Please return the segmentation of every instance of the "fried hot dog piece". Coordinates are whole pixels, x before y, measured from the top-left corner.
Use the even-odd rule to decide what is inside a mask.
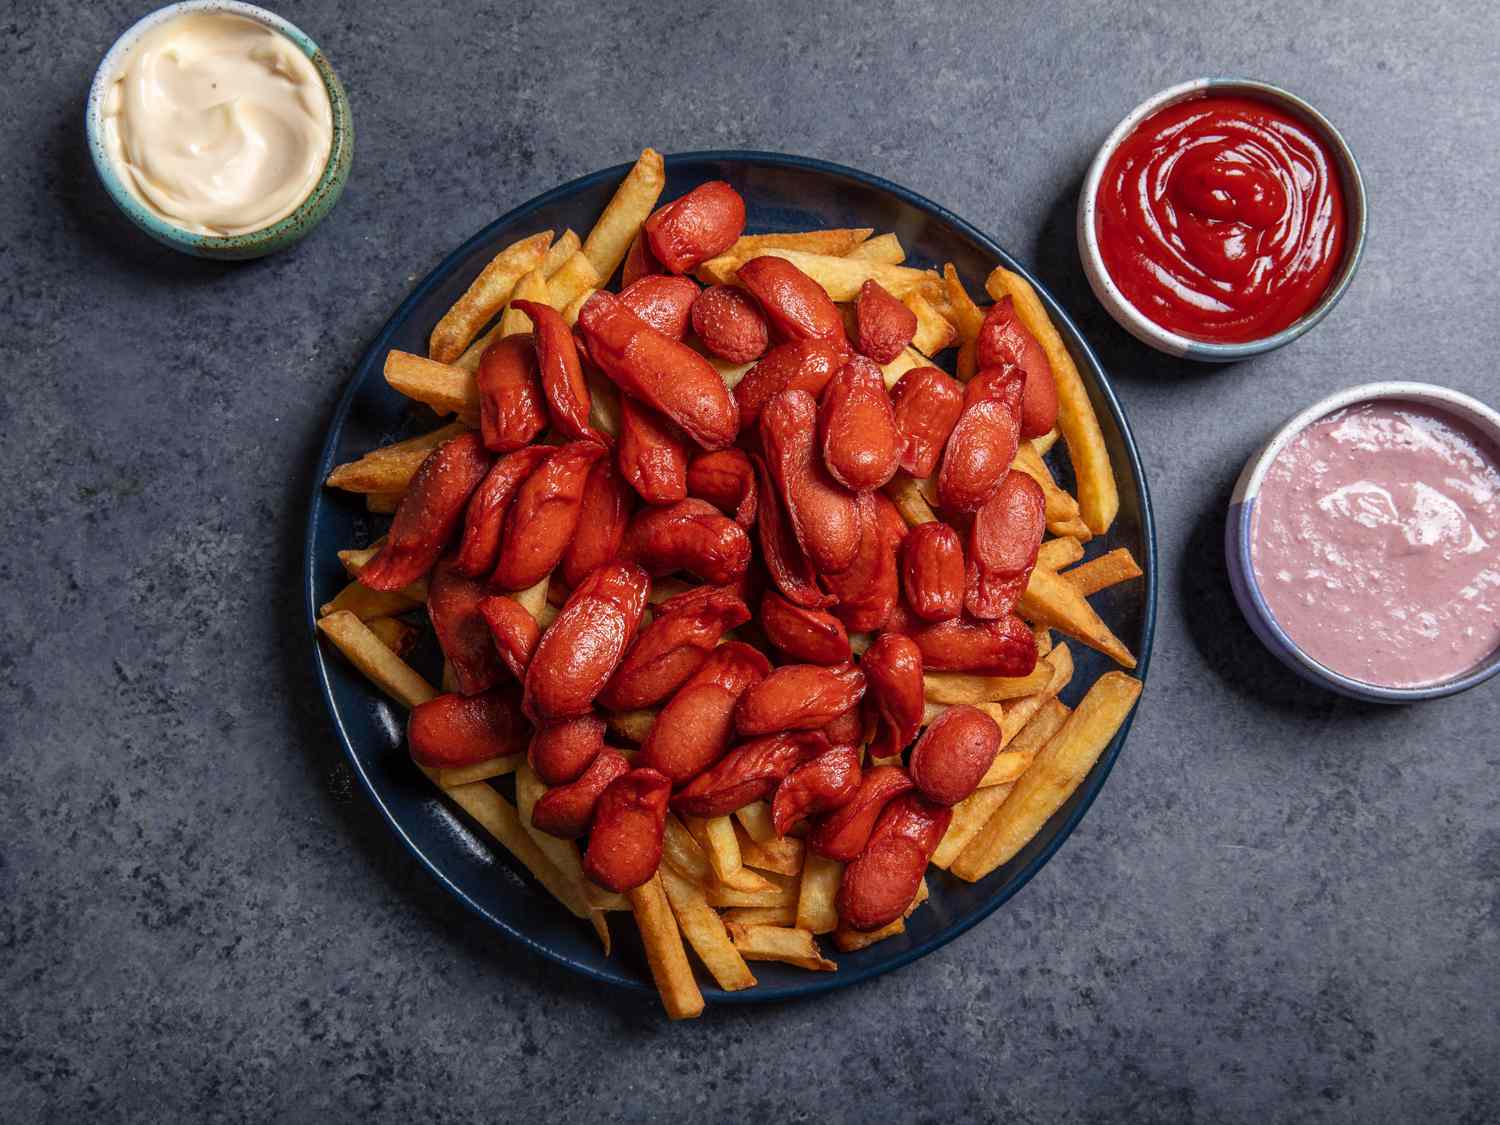
[[[785,259],[772,256],[760,256],[746,261],[737,268],[738,279],[758,302],[777,336],[784,340],[821,339],[836,345],[840,351],[848,351],[848,343],[842,314],[820,284]]]
[[[760,651],[739,641],[719,645],[710,657],[675,694],[658,715],[637,756],[637,764],[660,771],[677,784],[690,780],[722,758],[734,734],[734,708],[743,693],[770,673],[770,663]]]
[[[1057,422],[1058,400],[1053,372],[1045,349],[1021,323],[1014,309],[1012,298],[1007,295],[986,311],[976,342],[976,358],[979,369],[1014,364],[1025,372],[1026,380],[1021,409],[1021,436],[1028,439],[1047,433]]]
[[[1046,527],[1044,492],[1033,478],[1014,469],[1008,472],[992,497],[977,511],[970,529],[967,554],[965,608],[972,618],[996,619],[1010,614],[1027,587]]]
[[[928,799],[938,804],[952,806],[972,794],[999,752],[1003,738],[1000,728],[988,714],[971,705],[957,705],[947,709],[928,726],[913,748],[910,758],[909,771],[916,786]]]
[[[593,466],[608,450],[595,441],[576,441],[556,448],[542,465],[521,485],[507,517],[495,569],[490,579],[490,586],[504,590],[523,590],[535,584],[552,571],[562,559],[577,530],[585,489]]]
[[[636,768],[614,779],[602,792],[594,805],[591,830],[583,862],[585,874],[596,883],[612,892],[621,893],[648,882],[660,864],[671,783],[667,778],[652,769]]]
[[[638,626],[649,593],[650,577],[637,565],[615,561],[595,570],[573,591],[552,626],[542,635],[527,669],[523,702],[526,713],[538,721],[554,721],[588,714],[596,697],[611,677]]]
[[[952,820],[952,809],[936,804],[913,792],[896,797],[885,807],[860,855],[846,867],[835,904],[840,918],[849,928],[861,931],[877,930],[900,918],[916,894],[927,865]]]
[[[838,808],[853,796],[861,780],[860,749],[851,745],[835,745],[816,758],[792,771],[779,785],[772,800],[772,824],[777,836],[785,836],[790,829],[807,817]]]
[[[771,794],[784,778],[797,768],[828,750],[830,745],[821,733],[784,731],[751,740],[734,748],[710,769],[694,778],[671,799],[672,809],[680,815],[707,817],[722,816]]]
[[[906,771],[897,766],[885,765],[865,770],[853,795],[842,806],[818,820],[808,837],[808,845],[820,855],[843,862],[853,861],[864,848],[879,815],[889,801],[913,788],[913,783]]]
[[[597,754],[584,772],[573,782],[550,789],[537,800],[532,811],[532,825],[539,830],[564,839],[579,839],[587,833],[599,798],[612,782],[630,770],[630,764],[620,752],[606,747]]]
[[[456,768],[497,757],[518,753],[523,749],[528,728],[520,712],[517,695],[513,687],[507,686],[476,695],[444,694],[414,707],[408,716],[407,733],[411,756],[418,763],[429,768]]]
[[[727,182],[709,181],[699,185],[683,196],[657,209],[645,222],[643,232],[652,254],[667,270],[675,274],[686,273],[726,250],[738,239],[744,228],[746,213],[743,199]]]

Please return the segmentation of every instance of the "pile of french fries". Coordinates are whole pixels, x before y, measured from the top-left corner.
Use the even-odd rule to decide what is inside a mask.
[[[987,710],[1003,732],[1003,748],[977,791],[959,804],[932,865],[966,881],[979,880],[1016,857],[1081,783],[1131,712],[1141,682],[1119,670],[1100,675],[1071,709],[1059,699],[1075,674],[1072,650],[1054,632],[1134,669],[1136,659],[1087,602],[1089,595],[1142,575],[1129,551],[1120,547],[1083,562],[1087,542],[1108,532],[1120,500],[1102,433],[1079,373],[1036,293],[1022,276],[997,267],[984,284],[991,299],[1011,298],[1020,320],[1045,348],[1058,389],[1057,430],[1022,445],[1014,466],[1037,480],[1045,493],[1048,534],[1018,612],[1035,628],[1042,656],[1031,676],[1010,678],[935,672],[925,675],[926,722],[959,703]],[[844,865],[814,854],[797,836],[777,837],[764,800],[707,821],[668,815],[662,864],[653,880],[621,896],[587,881],[577,845],[534,829],[529,815],[544,786],[520,752],[463,769],[423,770],[446,797],[517,859],[564,907],[594,928],[610,953],[609,912],[631,911],[666,1010],[674,1019],[697,1016],[704,1004],[686,946],[722,990],[754,987],[750,962],[776,961],[819,972],[838,969],[817,944],[825,935],[839,952],[850,953],[904,932],[901,919],[872,934],[842,929],[834,905]],[[573,324],[584,300],[612,278],[666,185],[662,157],[647,148],[586,237],[544,231],[503,248],[432,330],[428,357],[393,351],[385,359],[388,385],[452,421],[334,468],[326,485],[363,497],[370,512],[393,512],[414,473],[432,449],[478,423],[474,370],[491,341],[532,327],[514,300],[546,301]],[[705,283],[735,284],[738,265],[758,254],[784,256],[825,287],[836,302],[851,302],[866,279],[874,278],[915,312],[920,326],[912,345],[884,369],[887,385],[954,348],[959,379],[975,374],[975,343],[983,315],[950,263],[939,272],[909,265],[897,236],[865,228],[748,235],[697,271]],[[377,688],[408,709],[435,696],[439,691],[404,660],[424,620],[425,580],[393,593],[373,592],[353,580],[379,543],[338,553],[352,582],[319,609],[318,628]],[[910,525],[933,520],[933,482],[898,474],[886,491]],[[546,579],[515,597],[546,630],[566,592]],[[609,728],[617,740],[638,745],[656,717],[650,710],[610,715]],[[594,383],[592,425],[617,433],[618,401],[612,386]],[[1060,487],[1044,460],[1060,438],[1071,461],[1077,496]],[[709,357],[731,387],[749,369]],[[687,587],[671,579],[654,584],[653,603]],[[874,641],[872,634],[850,637],[858,653]],[[925,879],[906,916],[928,898]]]

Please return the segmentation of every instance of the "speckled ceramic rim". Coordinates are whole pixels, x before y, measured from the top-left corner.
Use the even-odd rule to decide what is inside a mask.
[[[1500,413],[1465,394],[1433,384],[1395,381],[1370,383],[1345,389],[1316,403],[1291,418],[1248,461],[1235,486],[1226,523],[1226,560],[1234,595],[1252,630],[1274,655],[1305,680],[1338,693],[1365,701],[1394,704],[1415,702],[1452,695],[1476,686],[1500,672],[1500,649],[1470,671],[1443,683],[1413,688],[1395,688],[1366,683],[1334,671],[1306,654],[1277,622],[1256,581],[1252,558],[1254,508],[1268,469],[1288,443],[1312,423],[1337,410],[1363,402],[1398,399],[1419,403],[1452,413],[1490,437],[1500,450]]]
[[[890,181],[841,165],[814,159],[752,150],[712,150],[667,156],[666,166],[695,161],[734,161],[812,171],[846,178],[890,194],[961,232],[1031,282],[1052,318],[1078,346],[1103,403],[1119,429],[1126,458],[1141,492],[1142,568],[1147,578],[1138,664],[1133,674],[1144,683],[1149,668],[1156,617],[1157,552],[1153,516],[1147,481],[1130,427],[1099,361],[1081,333],[1043,285],[984,233],[939,205]],[[1127,737],[1138,708],[1131,712],[1081,787],[1079,800],[1050,842],[970,918],[939,931],[934,937],[882,962],[863,969],[814,974],[805,982],[785,987],[761,986],[736,993],[703,986],[704,998],[714,1003],[755,1004],[809,996],[853,985],[901,967],[952,941],[985,919],[1012,897],[1050,860],[1086,814],[1102,788]],[[361,785],[404,846],[456,898],[477,916],[540,956],[600,982],[646,994],[654,990],[642,981],[603,973],[570,958],[492,914],[468,895],[417,845],[383,801],[366,772],[339,714],[324,650],[318,643],[315,550],[318,504],[310,509],[304,550],[304,605],[314,671],[339,740]],[[316,469],[314,489],[319,489],[334,463],[338,436],[368,373],[379,369],[393,337],[413,307],[498,230],[525,219],[531,212],[602,181],[619,182],[633,165],[623,163],[562,185],[514,209],[474,235],[439,263],[398,308],[361,360],[334,414]]]
[[[1170,355],[1204,362],[1229,363],[1272,350],[1294,341],[1324,318],[1346,292],[1362,256],[1367,224],[1367,199],[1362,177],[1353,152],[1337,129],[1317,110],[1302,98],[1269,83],[1240,78],[1200,78],[1171,87],[1142,102],[1112,130],[1092,162],[1081,192],[1077,216],[1077,237],[1083,268],[1096,297],[1123,328],[1143,343]],[[1273,102],[1309,123],[1327,145],[1338,168],[1345,199],[1349,236],[1341,269],[1318,304],[1287,328],[1271,336],[1239,344],[1218,344],[1195,340],[1159,326],[1128,301],[1108,273],[1099,250],[1095,220],[1099,187],[1108,161],[1125,137],[1144,119],[1161,108],[1207,93],[1246,95]]]
[[[233,0],[185,0],[154,11],[127,29],[104,56],[93,78],[85,110],[85,129],[93,164],[109,196],[131,221],[162,244],[191,255],[219,259],[247,259],[260,257],[293,245],[312,230],[332,209],[341,195],[352,162],[353,140],[352,115],[345,90],[322,51],[311,38],[284,18],[254,5]],[[103,111],[108,92],[128,53],[144,33],[175,16],[196,11],[222,11],[237,14],[282,33],[310,59],[322,79],[332,107],[333,134],[329,157],[321,176],[305,200],[286,218],[259,230],[236,236],[205,236],[171,224],[147,209],[125,183],[110,157],[104,142]]]

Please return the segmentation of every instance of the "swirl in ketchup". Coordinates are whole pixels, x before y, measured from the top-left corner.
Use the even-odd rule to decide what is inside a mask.
[[[1346,238],[1345,205],[1337,169],[1328,149],[1307,124],[1267,101],[1241,96],[1200,96],[1162,108],[1141,122],[1110,157],[1098,192],[1096,226],[1101,255],[1111,279],[1135,308],[1162,327],[1188,337],[1216,343],[1240,343],[1267,337],[1291,325],[1320,301],[1343,257]]]

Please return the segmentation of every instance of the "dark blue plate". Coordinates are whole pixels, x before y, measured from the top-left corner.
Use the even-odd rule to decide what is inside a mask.
[[[535,951],[597,980],[634,989],[652,988],[636,929],[624,916],[614,916],[615,954],[605,959],[591,930],[560,907],[516,863],[442,800],[410,762],[403,745],[404,712],[379,695],[340,655],[312,640],[314,663],[336,729],[355,771],[396,833],[447,889],[500,931]],[[430,329],[499,247],[541,229],[588,231],[629,166],[620,165],[563,185],[519,207],[482,230],[442,262],[406,299],[364,356],[337,410],[315,475],[307,538],[306,591],[309,637],[316,638],[315,611],[346,583],[336,550],[367,543],[381,532],[386,518],[368,516],[359,498],[320,486],[331,468],[386,442],[437,424],[384,383],[381,366],[390,348],[424,354]],[[979,295],[988,272],[999,263],[1025,275],[1024,269],[986,235],[932,202],[883,179],[826,162],[768,153],[735,151],[685,154],[667,158],[667,199],[711,178],[728,181],[745,197],[751,232],[864,226],[897,233],[913,265],[954,263],[970,290]],[[929,873],[930,902],[911,916],[904,934],[853,954],[834,954],[840,971],[818,974],[775,963],[756,963],[757,988],[730,994],[712,987],[700,971],[707,1000],[751,1002],[806,995],[851,984],[910,962],[965,932],[1016,893],[1057,850],[1097,796],[1127,735],[1128,721],[1077,792],[1017,857],[976,885],[935,870]],[[1089,544],[1089,556],[1126,545],[1144,567],[1144,581],[1123,584],[1093,599],[1105,620],[1139,657],[1142,678],[1149,661],[1155,614],[1156,554],[1146,482],[1126,420],[1092,351],[1051,296],[1036,285],[1086,381],[1110,451],[1122,495],[1119,516],[1108,535]],[[1074,643],[1078,673],[1062,698],[1071,704],[1112,661]],[[1066,456],[1050,458],[1063,484],[1071,484]]]

